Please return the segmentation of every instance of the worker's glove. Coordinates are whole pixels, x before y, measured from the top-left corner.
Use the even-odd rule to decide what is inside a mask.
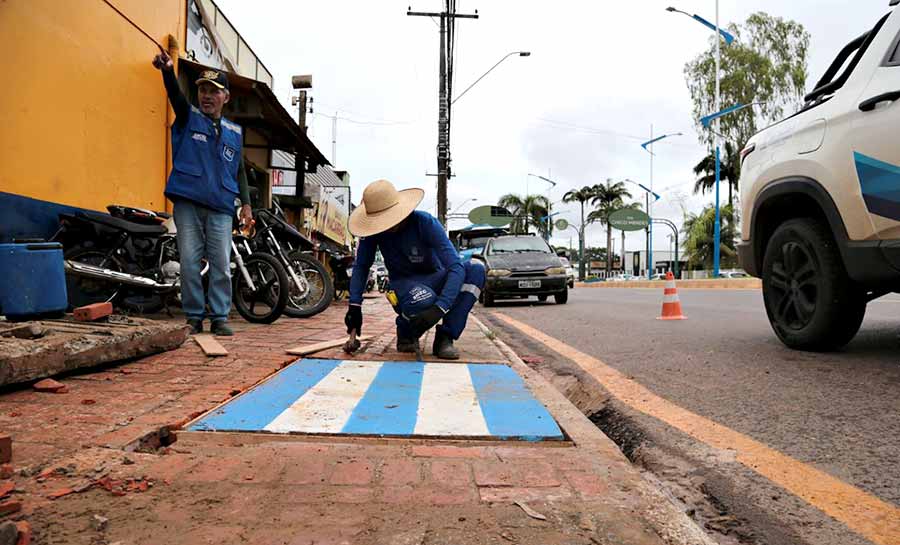
[[[439,322],[443,318],[445,311],[435,304],[423,311],[409,318],[410,327],[416,338],[420,337]]]
[[[361,309],[361,305],[351,304],[345,316],[344,322],[347,327],[347,333],[349,334],[354,330],[361,335],[361,330],[363,319]]]
[[[154,67],[160,70],[170,71],[174,69],[174,64],[170,56],[166,52],[162,51],[155,56],[152,62]]]

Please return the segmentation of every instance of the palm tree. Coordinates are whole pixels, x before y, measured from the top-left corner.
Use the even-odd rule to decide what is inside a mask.
[[[720,159],[720,180],[728,182],[728,203],[733,206],[733,190],[737,190],[738,186],[740,170],[739,157],[736,153],[732,143],[726,141],[723,155]],[[694,185],[694,194],[704,194],[715,189],[715,156],[714,152],[702,159],[693,169],[695,175],[699,176]]]
[[[684,253],[688,261],[689,268],[694,265],[700,265],[705,269],[713,269],[714,253],[715,207],[709,204],[698,214],[690,214],[686,217],[682,228],[685,238]],[[727,262],[732,260],[736,257],[735,242],[738,235],[736,225],[734,210],[731,205],[726,205],[720,210],[723,223],[720,235],[720,254]]]
[[[578,229],[579,241],[579,280],[584,280],[585,276],[584,251],[584,232],[586,224],[585,213],[584,207],[586,202],[592,199],[596,196],[595,186],[583,186],[582,188],[570,190],[564,195],[562,200],[566,203],[579,202],[581,209],[581,222]]]
[[[611,244],[612,227],[609,223],[609,215],[625,206],[624,199],[632,197],[623,182],[617,182],[613,183],[611,179],[607,179],[606,185],[599,184],[594,186],[595,194],[590,203],[597,208],[591,212],[588,217],[589,222],[598,222],[602,225],[605,225],[607,230],[607,250]],[[612,251],[607,251],[607,272],[611,271],[612,263]]]
[[[551,222],[544,218],[548,215],[549,203],[546,197],[539,195],[529,195],[524,198],[515,194],[506,194],[499,199],[498,205],[508,210],[513,217],[510,228],[514,234],[529,233],[529,226],[535,226],[538,232],[543,236],[549,233],[548,229]]]

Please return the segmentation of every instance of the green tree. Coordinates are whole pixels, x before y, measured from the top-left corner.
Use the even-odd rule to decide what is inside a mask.
[[[498,206],[505,208],[512,214],[513,219],[510,225],[511,232],[515,234],[525,234],[529,232],[529,227],[534,226],[539,234],[543,236],[548,235],[551,222],[542,219],[548,215],[549,202],[545,196],[537,195],[531,195],[524,197],[514,194],[506,194],[499,199]]]
[[[698,214],[691,213],[686,216],[682,229],[684,236],[684,254],[688,262],[688,269],[700,267],[704,269],[713,269],[714,251],[715,209],[713,205],[708,205]],[[720,209],[723,224],[720,235],[720,253],[722,261],[727,266],[733,266],[736,262],[736,248],[735,244],[738,234],[736,224],[736,218],[733,206],[727,205]]]
[[[588,222],[598,222],[602,225],[606,225],[607,235],[607,243],[606,247],[610,249],[612,237],[612,228],[609,222],[609,216],[614,212],[625,207],[624,199],[632,197],[623,182],[617,182],[613,183],[611,179],[607,179],[606,185],[599,184],[594,187],[595,191],[595,196],[591,199],[592,205],[596,207],[588,216]],[[609,252],[606,257],[607,265],[607,271],[611,271],[612,265],[612,252]]]
[[[579,280],[584,280],[585,276],[585,267],[584,260],[580,258],[584,253],[584,231],[586,226],[585,209],[585,203],[596,197],[596,186],[583,186],[582,188],[571,190],[565,193],[562,200],[566,203],[578,202],[580,205],[580,217],[581,221],[578,227],[579,242]]]
[[[728,204],[733,205],[733,190],[737,190],[739,174],[739,157],[731,141],[726,141],[724,147],[723,153],[720,159],[720,179],[727,184],[728,192]],[[715,156],[714,152],[702,159],[693,169],[694,174],[698,176],[693,189],[694,194],[704,194],[715,189]]]
[[[759,12],[752,14],[742,25],[730,24],[727,29],[737,38],[731,45],[722,45],[720,79],[721,109],[737,104],[761,103],[754,107],[749,107],[719,119],[717,131],[737,150],[742,149],[751,136],[760,128],[784,117],[785,112],[798,109],[802,104],[808,73],[808,52],[810,35],[800,23]],[[713,132],[702,127],[701,118],[715,111],[715,40],[719,36],[711,36],[709,48],[687,64],[684,71],[688,88],[692,97],[694,118],[701,141],[713,149],[715,136]],[[733,182],[736,186],[741,163],[734,159],[735,177]]]

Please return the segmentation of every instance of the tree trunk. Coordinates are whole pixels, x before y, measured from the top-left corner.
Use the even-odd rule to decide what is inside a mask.
[[[612,265],[611,236],[611,232],[612,228],[607,220],[607,265],[606,269],[608,277],[610,273]]]

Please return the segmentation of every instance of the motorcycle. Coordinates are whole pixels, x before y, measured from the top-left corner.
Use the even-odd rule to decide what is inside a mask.
[[[52,239],[63,244],[69,301],[72,307],[106,301],[140,312],[155,312],[167,307],[180,296],[180,266],[174,220],[169,215],[125,206],[109,205],[107,214],[89,211],[60,214],[60,227]],[[272,256],[252,252],[246,238],[236,233],[232,239],[231,261],[234,305],[243,319],[256,323],[271,323],[280,316],[287,302],[289,284],[283,266]],[[204,264],[201,275],[207,277],[208,265]]]
[[[255,230],[251,240],[256,251],[273,256],[282,264],[287,272],[290,284],[290,291],[285,312],[288,316],[305,318],[313,316],[325,310],[334,299],[334,287],[330,276],[322,264],[311,254],[314,244],[284,219],[284,212],[275,198],[272,210],[264,209],[254,210]]]
[[[350,282],[353,267],[354,259],[352,255],[340,254],[329,250],[328,253],[330,261],[330,265],[333,275],[333,283],[335,291],[335,299],[340,300],[349,294]]]

